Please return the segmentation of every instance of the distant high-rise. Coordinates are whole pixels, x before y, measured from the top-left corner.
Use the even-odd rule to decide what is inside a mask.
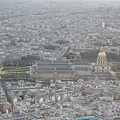
[[[106,26],[105,22],[102,22],[102,28],[105,29],[106,27]]]

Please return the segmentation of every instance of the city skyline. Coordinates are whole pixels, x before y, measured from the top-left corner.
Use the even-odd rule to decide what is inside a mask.
[[[0,90],[0,120],[59,120],[85,120],[116,120],[120,119],[120,45],[120,2],[100,1],[83,1],[47,0],[41,1],[43,0],[0,0]]]

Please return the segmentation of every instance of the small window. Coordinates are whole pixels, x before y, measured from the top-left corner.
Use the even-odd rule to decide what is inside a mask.
[[[101,68],[104,69],[104,67]]]

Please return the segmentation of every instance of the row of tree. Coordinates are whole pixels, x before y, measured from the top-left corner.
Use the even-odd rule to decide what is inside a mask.
[[[81,52],[81,59],[89,62],[90,61],[91,62],[95,62],[98,54],[100,52],[95,50],[89,50],[91,51]],[[107,54],[107,58],[108,62],[120,62],[120,55],[118,55],[114,53],[105,53]]]
[[[13,58],[15,59],[11,58],[8,58],[4,60],[3,65],[6,66],[31,66],[34,61],[35,63],[35,60],[39,60],[39,56],[35,56],[27,55],[29,56],[24,56],[20,58]]]
[[[90,50],[88,51],[80,52],[80,55],[81,61],[92,62],[96,62],[96,59],[99,52],[99,50]],[[107,54],[107,58],[108,62],[120,62],[120,55],[113,53],[105,53]],[[68,51],[64,56],[65,57],[68,59],[72,59],[76,58],[76,55],[73,51],[73,53]]]

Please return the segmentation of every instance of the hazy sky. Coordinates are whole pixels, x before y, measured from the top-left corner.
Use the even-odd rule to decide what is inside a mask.
[[[25,0],[26,1],[120,1],[120,0]],[[24,1],[24,0],[20,0],[23,1]]]
[[[120,1],[120,0],[45,0],[48,1]],[[46,1],[44,0],[36,0],[39,1]],[[30,0],[29,0],[27,1],[32,1]],[[35,0],[31,0],[33,1]]]

